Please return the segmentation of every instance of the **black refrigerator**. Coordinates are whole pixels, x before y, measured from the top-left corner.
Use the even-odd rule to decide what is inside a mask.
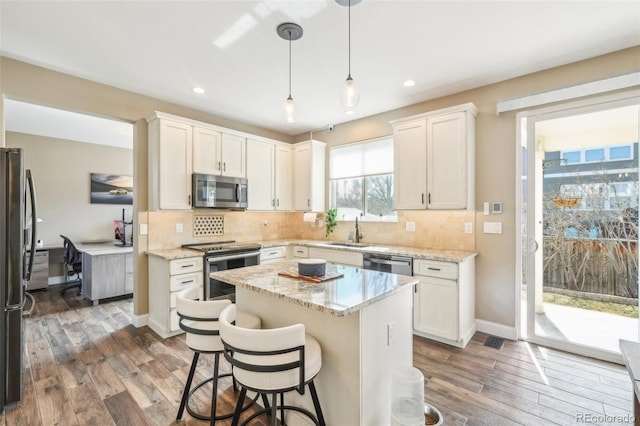
[[[22,394],[23,311],[25,296],[25,286],[30,278],[35,256],[29,256],[29,263],[25,264],[27,249],[35,254],[36,206],[34,188],[30,170],[24,170],[24,151],[19,148],[0,148],[0,304],[4,309],[0,319],[0,401],[3,407],[21,400]]]

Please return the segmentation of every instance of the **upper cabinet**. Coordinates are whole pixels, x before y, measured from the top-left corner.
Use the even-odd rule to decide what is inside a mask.
[[[475,155],[475,119],[478,109],[471,103],[393,121],[394,137],[394,177],[395,209],[475,209],[474,195]]]
[[[220,174],[221,166],[221,133],[210,129],[197,127],[193,127],[193,173],[212,174],[210,175]]]
[[[187,124],[166,119],[157,118],[149,121],[148,128],[149,144],[148,148],[149,160],[148,164],[149,176],[149,205],[151,210],[166,209],[191,209],[192,150],[192,127]]]
[[[287,145],[248,139],[246,155],[248,187],[248,210],[274,210],[287,211],[292,209],[292,156],[291,147]]]
[[[223,133],[221,142],[221,151],[218,152],[220,160],[220,170],[219,174],[223,176],[238,177],[246,177],[245,158],[246,142],[246,138],[234,135]]]
[[[326,144],[315,140],[311,140],[293,145],[294,155],[294,209],[298,211],[324,211],[325,207],[325,166]]]

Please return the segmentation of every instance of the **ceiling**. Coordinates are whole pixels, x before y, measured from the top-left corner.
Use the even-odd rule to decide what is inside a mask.
[[[245,1],[0,1],[0,51],[1,55],[286,134],[296,135],[393,109],[611,52],[640,44],[640,1],[493,1],[365,0],[351,8],[351,73],[361,92],[360,102],[353,115],[346,115],[338,97],[348,69],[347,8],[331,0]],[[292,95],[297,107],[296,123],[285,123],[282,110],[288,94],[288,42],[277,35],[275,27],[284,22],[296,22],[304,28],[302,39],[292,42]],[[207,91],[199,96],[190,90],[198,85]],[[416,80],[414,87],[402,87],[406,79]]]

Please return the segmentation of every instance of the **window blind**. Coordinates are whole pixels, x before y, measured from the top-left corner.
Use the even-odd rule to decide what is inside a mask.
[[[339,146],[330,149],[330,179],[339,179],[393,173],[393,139],[389,137],[387,138]]]

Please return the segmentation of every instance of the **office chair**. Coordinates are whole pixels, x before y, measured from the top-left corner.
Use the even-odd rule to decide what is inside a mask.
[[[63,235],[59,235],[64,239],[64,253],[63,258],[67,276],[72,278],[75,274],[75,278],[71,280],[67,280],[62,284],[66,284],[61,291],[63,295],[68,289],[77,288],[81,289],[82,281],[80,274],[82,270],[82,256],[73,243],[69,238]]]

